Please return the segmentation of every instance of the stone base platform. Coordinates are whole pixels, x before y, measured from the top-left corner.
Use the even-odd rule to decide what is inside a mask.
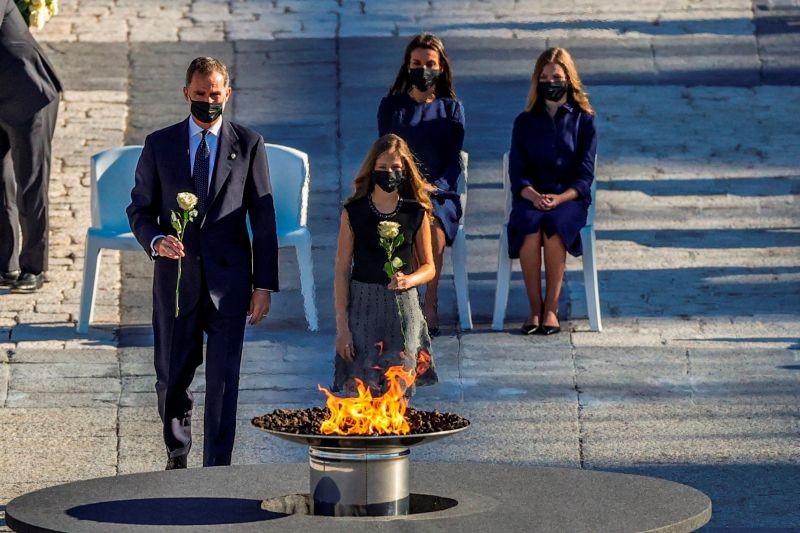
[[[411,493],[453,499],[458,504],[440,511],[415,513],[403,518],[332,518],[264,511],[262,502],[290,495],[301,495],[308,492],[308,466],[304,464],[247,465],[125,475],[77,482],[36,491],[12,500],[6,508],[6,521],[14,531],[127,532],[170,531],[219,531],[346,532],[430,530],[443,531],[646,531],[679,532],[692,531],[709,522],[712,502],[703,493],[684,485],[649,477],[573,469],[482,464],[411,463]]]

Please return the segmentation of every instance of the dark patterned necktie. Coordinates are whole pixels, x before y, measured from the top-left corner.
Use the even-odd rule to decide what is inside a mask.
[[[193,178],[196,194],[198,198],[198,211],[205,214],[208,195],[209,172],[210,160],[210,151],[206,139],[208,132],[207,130],[202,130],[202,138],[195,154],[193,170]]]

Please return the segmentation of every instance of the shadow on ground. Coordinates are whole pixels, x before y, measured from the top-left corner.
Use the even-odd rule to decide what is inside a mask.
[[[796,532],[800,521],[800,486],[797,482],[800,477],[800,464],[653,464],[625,467],[599,468],[604,470],[662,478],[685,484],[702,491],[711,498],[713,509],[712,519],[703,531],[710,531],[720,528],[748,528],[757,524],[759,528],[786,528]],[[741,487],[749,487],[745,492]]]
[[[237,498],[177,497],[173,498],[156,498],[112,501],[96,503],[80,506],[67,510],[68,515],[77,519],[103,523],[114,524],[161,526],[203,526],[257,522],[284,517],[288,515],[261,510],[261,501]]]

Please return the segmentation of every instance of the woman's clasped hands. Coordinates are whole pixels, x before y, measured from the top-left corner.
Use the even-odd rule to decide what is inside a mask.
[[[533,199],[531,200],[535,208],[542,211],[548,211],[553,209],[563,202],[561,196],[557,194],[543,194],[535,193]]]

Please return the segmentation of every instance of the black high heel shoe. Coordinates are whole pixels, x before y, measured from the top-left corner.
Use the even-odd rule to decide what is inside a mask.
[[[527,335],[538,334],[541,327],[541,325],[531,324],[523,324],[520,329],[520,333],[523,335]]]
[[[539,334],[541,326],[543,319],[542,313],[539,313],[538,316],[539,320],[539,324],[527,323],[522,325],[520,329],[520,334],[526,335]]]
[[[549,326],[544,324],[544,316],[547,312],[543,312],[542,319],[542,324],[539,329],[539,334],[544,335],[551,335],[559,333],[561,330],[560,325],[553,326]],[[557,313],[556,315],[556,320],[558,320]]]
[[[550,335],[559,333],[561,330],[560,326],[554,326],[540,325],[538,331],[538,333],[542,335]]]

